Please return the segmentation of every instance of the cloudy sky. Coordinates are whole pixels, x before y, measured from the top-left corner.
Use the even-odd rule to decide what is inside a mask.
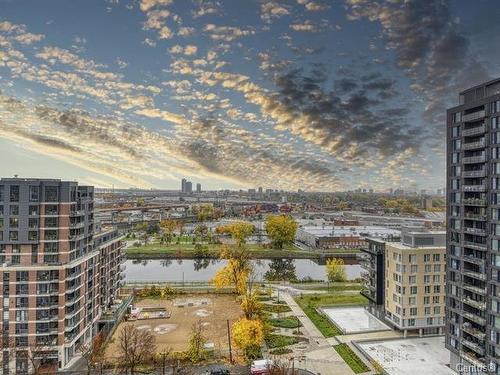
[[[99,186],[178,188],[182,176],[203,184],[206,189],[264,187],[329,191],[368,187],[381,190],[393,187],[438,189],[444,185],[444,117],[446,108],[456,104],[458,90],[500,76],[500,9],[498,1],[392,0],[228,0],[224,1],[180,0],[0,0],[0,176],[14,175],[73,179]]]

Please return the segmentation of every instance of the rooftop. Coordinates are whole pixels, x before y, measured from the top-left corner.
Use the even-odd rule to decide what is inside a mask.
[[[379,237],[400,236],[400,231],[384,227],[376,226],[340,226],[327,225],[323,226],[304,226],[299,229],[314,236],[321,237],[347,236],[358,237]]]

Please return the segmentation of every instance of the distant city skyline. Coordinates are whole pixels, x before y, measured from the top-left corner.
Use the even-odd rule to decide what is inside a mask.
[[[362,188],[378,190],[398,189],[435,191],[445,185],[445,110],[457,101],[456,92],[500,75],[499,50],[490,47],[500,42],[499,6],[494,0],[477,2],[360,0],[228,1],[135,0],[84,2],[17,0],[0,3],[0,149],[0,176],[55,177],[103,187],[177,189],[181,177],[201,183],[204,190],[243,189],[262,186],[292,191],[344,191]]]

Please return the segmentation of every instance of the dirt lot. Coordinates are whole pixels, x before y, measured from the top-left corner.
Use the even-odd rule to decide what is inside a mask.
[[[217,351],[227,351],[227,324],[225,320],[229,319],[231,324],[241,316],[241,309],[234,296],[212,294],[208,295],[197,295],[182,295],[173,300],[143,299],[137,302],[133,307],[148,307],[157,306],[165,307],[171,314],[171,318],[139,320],[121,323],[115,332],[106,353],[110,357],[115,357],[121,331],[125,324],[134,324],[137,328],[150,330],[156,338],[156,342],[159,350],[170,348],[175,351],[182,351],[187,349],[187,344],[192,325],[200,320],[205,327],[205,337],[214,344]],[[184,303],[184,307],[176,306]],[[207,301],[203,305],[202,301]]]

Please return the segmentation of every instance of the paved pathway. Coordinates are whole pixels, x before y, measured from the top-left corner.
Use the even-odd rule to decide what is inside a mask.
[[[321,333],[308,317],[304,313],[300,307],[295,301],[290,294],[281,291],[280,298],[286,302],[291,309],[294,315],[298,317],[303,326],[301,329],[305,337],[309,338],[309,345],[297,351],[296,354],[304,360],[299,362],[299,366],[316,374],[327,375],[331,374],[340,375],[350,375],[354,373],[333,348],[331,343]]]

